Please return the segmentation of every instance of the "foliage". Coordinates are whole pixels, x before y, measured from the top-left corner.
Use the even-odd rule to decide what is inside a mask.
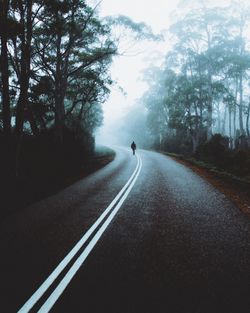
[[[19,121],[20,127],[20,133],[25,128],[30,130],[34,135],[38,135],[40,131],[54,126],[59,132],[72,114],[80,120],[87,119],[83,117],[86,106],[92,106],[98,111],[98,106],[106,100],[112,80],[109,75],[109,67],[112,60],[112,56],[116,54],[116,47],[110,36],[111,31],[110,26],[98,17],[95,9],[87,5],[86,1],[79,0],[49,1],[43,0],[27,1],[9,1],[6,10],[5,21],[8,25],[8,32],[2,33],[1,39],[5,36],[5,44],[8,50],[7,60],[9,76],[7,78],[9,85],[5,93],[12,96],[9,104],[12,121],[14,117],[16,122],[11,124],[11,127],[16,129]],[[102,116],[97,114],[98,118],[91,121],[91,128],[87,131],[93,132],[100,123]],[[4,101],[4,90],[2,89],[2,98]],[[5,57],[2,52],[1,61]],[[89,120],[93,117],[88,115]]]
[[[79,147],[84,146],[85,151],[94,150],[94,133],[103,121],[102,104],[107,100],[112,82],[109,71],[113,56],[117,53],[116,44],[111,35],[111,26],[97,15],[96,8],[90,7],[85,0],[27,0],[23,1],[15,0],[11,1],[1,1],[0,15],[1,62],[0,71],[1,75],[0,86],[0,123],[6,142],[15,147],[10,151],[4,149],[11,176],[21,176],[23,171],[21,160],[23,148],[28,147],[23,139],[27,135],[32,136],[30,140],[40,142],[41,136],[45,133],[49,136],[56,146],[65,146],[65,142],[74,150],[67,138],[67,134],[72,133],[74,138],[78,140]],[[57,155],[59,164],[62,156]],[[7,156],[12,153],[11,159]],[[46,150],[46,145],[42,145]]]
[[[229,152],[228,146],[229,148],[229,142],[227,137],[223,137],[223,136],[219,134],[214,134],[211,139],[205,143],[200,145],[197,149],[195,155],[196,158],[204,161],[210,163],[215,164],[221,167],[223,167],[229,162],[228,158]]]
[[[148,110],[148,127],[155,140],[154,146],[161,149],[169,149],[176,152],[194,153],[199,145],[210,139],[213,133],[219,133],[224,136],[229,136],[229,148],[235,148],[237,144],[237,137],[245,135],[250,136],[250,103],[249,99],[250,91],[248,82],[250,67],[250,52],[247,48],[248,39],[246,35],[250,21],[250,8],[232,5],[226,8],[199,6],[188,12],[185,17],[173,23],[169,30],[174,37],[175,43],[171,51],[167,53],[165,61],[161,67],[148,69],[145,73],[145,80],[149,85],[148,91],[144,94],[143,100]],[[238,149],[244,149],[242,144]]]
[[[200,160],[206,163],[212,164],[218,168],[222,169],[235,175],[249,179],[250,175],[250,150],[243,151],[243,150],[235,151],[229,150],[229,142],[228,137],[224,137],[219,134],[215,134],[209,141],[199,146],[194,156],[196,160]]]

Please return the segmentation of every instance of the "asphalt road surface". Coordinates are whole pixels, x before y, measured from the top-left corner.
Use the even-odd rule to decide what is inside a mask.
[[[114,161],[104,168],[53,196],[8,217],[0,224],[0,313],[21,312],[112,313],[250,313],[250,219],[245,216],[222,194],[200,177],[184,166],[165,156],[150,151],[139,151],[134,157],[129,149],[116,148],[117,155]]]

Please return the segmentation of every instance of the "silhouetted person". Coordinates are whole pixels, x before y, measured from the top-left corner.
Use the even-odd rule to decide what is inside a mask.
[[[133,155],[135,155],[136,145],[134,141],[133,141],[131,145],[131,149],[133,150]]]

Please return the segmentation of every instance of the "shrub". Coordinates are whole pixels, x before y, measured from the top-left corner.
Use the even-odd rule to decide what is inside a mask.
[[[237,151],[233,151],[228,148],[228,138],[224,137],[219,134],[216,134],[207,142],[199,146],[194,156],[196,159],[212,164],[233,174],[237,176],[248,177],[250,176],[250,150],[246,151],[244,150]]]
[[[197,149],[195,155],[196,158],[202,160],[206,162],[212,163],[221,167],[227,167],[229,160],[230,152],[228,148],[228,138],[223,136],[219,134],[214,134],[211,139],[205,143],[200,145]]]

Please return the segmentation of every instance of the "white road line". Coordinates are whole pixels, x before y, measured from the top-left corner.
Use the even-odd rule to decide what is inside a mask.
[[[134,179],[129,187],[117,204],[112,212],[104,223],[89,243],[82,253],[75,262],[64,277],[50,296],[42,306],[38,312],[39,313],[45,313],[49,312],[59,298],[82,265],[105,231],[113,219],[128,196],[136,181],[140,173],[142,166],[142,162],[139,156],[139,161],[140,165],[139,169]]]
[[[137,155],[137,164],[136,168],[128,181],[117,195],[110,204],[104,211],[101,215],[91,227],[77,243],[61,262],[58,265],[42,284],[35,292],[26,302],[19,310],[17,313],[28,313],[37,302],[44,294],[49,288],[60,274],[74,257],[88,239],[101,223],[108,214],[113,208],[117,202],[121,197],[136,176],[139,168],[140,168],[141,160]]]

